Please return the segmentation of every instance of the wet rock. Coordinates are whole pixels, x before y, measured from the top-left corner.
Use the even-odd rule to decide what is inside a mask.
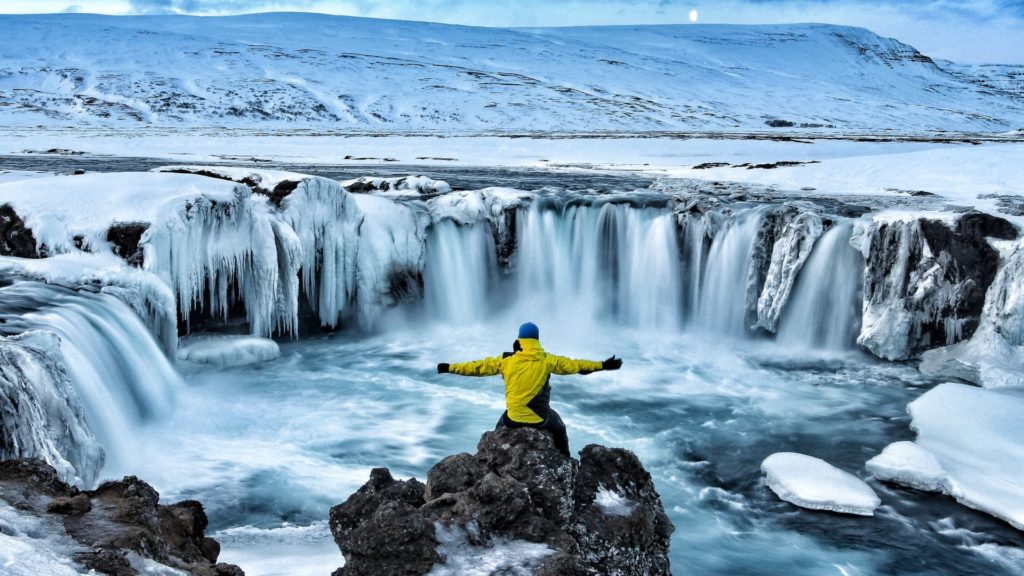
[[[208,521],[201,504],[196,501],[185,501],[170,505],[159,505],[159,494],[148,484],[134,476],[102,484],[96,490],[81,492],[61,481],[53,468],[39,460],[12,460],[0,462],[0,498],[27,514],[58,519],[68,536],[86,550],[75,554],[74,560],[87,568],[103,574],[133,576],[137,574],[129,558],[131,553],[199,576],[245,576],[237,566],[216,562],[220,549],[219,543],[204,534]]]
[[[395,481],[386,469],[373,469],[370,480],[344,503],[331,510],[330,528],[347,561],[335,576],[354,574],[424,574],[446,559],[437,553],[436,525],[465,534],[469,545],[486,546],[498,538],[544,543],[553,551],[533,573],[545,575],[642,574],[669,574],[668,547],[673,528],[663,508],[651,478],[635,455],[626,450],[591,445],[582,450],[580,462],[560,454],[547,432],[522,428],[497,430],[483,434],[476,455],[464,453],[447,457],[429,470],[426,487],[414,480]]]
[[[598,445],[587,445],[581,453],[579,472],[576,479],[576,501],[575,520],[569,527],[579,546],[581,556],[587,559],[589,564],[602,567],[606,573],[637,574],[669,574],[668,545],[674,527],[665,513],[651,476],[632,452],[619,448],[608,448]],[[612,499],[611,505],[602,501]]]
[[[79,494],[72,497],[62,497],[54,498],[47,506],[47,512],[65,515],[75,515],[82,514],[91,510],[91,502],[86,494]]]
[[[423,574],[438,560],[433,525],[418,510],[424,503],[425,486],[414,478],[404,481],[395,480],[386,468],[372,469],[370,480],[342,504],[331,508],[329,516],[329,525],[335,541],[345,554],[346,565],[333,573],[337,576],[346,576],[380,574]]]

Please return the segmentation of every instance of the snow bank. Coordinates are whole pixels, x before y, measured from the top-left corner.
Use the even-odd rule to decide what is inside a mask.
[[[783,500],[804,508],[867,516],[872,516],[880,501],[876,494],[865,482],[854,476],[837,468],[820,459],[797,453],[782,452],[773,454],[764,460],[761,467],[766,476],[767,485]]]
[[[10,204],[33,232],[39,249],[45,247],[50,254],[76,252],[81,248],[95,252],[113,250],[107,239],[107,233],[113,223],[141,223],[152,222],[173,213],[189,211],[190,202],[203,198],[206,202],[233,203],[237,184],[191,175],[125,172],[37,178],[0,184],[0,196],[4,204]]]
[[[399,197],[427,195],[434,194],[445,194],[452,191],[451,187],[447,182],[420,175],[410,175],[410,176],[386,178],[376,177],[362,177],[342,182],[342,187],[351,192],[369,192],[379,195]]]
[[[963,504],[1003,519],[1020,530],[1024,530],[1024,391],[1017,389],[988,390],[960,384],[946,383],[935,387],[910,404],[908,410],[912,418],[911,427],[919,433],[912,449],[904,442],[893,444],[867,464],[875,477],[921,489],[931,489],[950,495]]]
[[[463,225],[470,224],[499,217],[507,209],[524,206],[535,197],[534,193],[508,188],[493,187],[479,190],[454,192],[430,199],[427,204],[430,213],[434,221],[450,220]]]
[[[310,176],[288,171],[246,167],[219,166],[170,165],[155,168],[151,172],[191,174],[232,181],[238,183],[243,184],[263,193],[272,194],[275,190],[283,194],[282,187],[286,187],[290,184],[296,184]]]
[[[234,367],[268,361],[280,357],[280,350],[278,344],[272,340],[265,338],[242,336],[201,335],[188,338],[181,342],[177,354],[177,360],[214,365],[220,367]]]

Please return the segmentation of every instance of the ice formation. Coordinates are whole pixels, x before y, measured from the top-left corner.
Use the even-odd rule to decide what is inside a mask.
[[[912,418],[912,427],[919,434],[913,444],[902,442],[891,445],[868,463],[868,468],[876,477],[920,489],[933,490],[947,494],[964,504],[1002,519],[1019,529],[1024,529],[1024,437],[1024,390],[1013,388],[990,390],[960,384],[946,383],[932,389],[910,404],[908,409]]]
[[[280,349],[277,343],[271,339],[248,336],[207,335],[203,335],[190,337],[181,341],[177,356],[178,360],[203,364],[209,364],[219,367],[234,367],[263,362],[275,359],[280,356]]]
[[[773,454],[763,461],[762,469],[766,476],[766,484],[783,500],[804,508],[867,516],[872,516],[880,503],[879,498],[865,482],[854,476],[835,467],[820,459],[798,453],[783,452]]]
[[[0,442],[0,460],[19,458],[40,458],[53,466],[63,481],[78,484],[87,484],[95,480],[104,462],[104,452],[94,436],[86,420],[83,407],[67,374],[58,338],[50,332],[29,331],[16,336],[0,337]]]

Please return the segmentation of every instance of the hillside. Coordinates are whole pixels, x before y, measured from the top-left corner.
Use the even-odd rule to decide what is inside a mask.
[[[826,25],[723,26],[715,25],[500,29],[303,14],[282,13],[210,18],[175,16],[116,17],[78,14],[0,17],[0,126],[201,126],[463,132],[542,131],[767,130],[766,122],[778,120],[827,131],[953,131],[1002,132],[1024,128],[1024,102],[1014,68],[970,67],[935,62],[911,47],[863,29]]]

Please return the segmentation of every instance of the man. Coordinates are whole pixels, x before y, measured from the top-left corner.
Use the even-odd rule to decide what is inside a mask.
[[[618,370],[623,362],[614,356],[602,361],[577,360],[545,353],[539,342],[539,329],[535,324],[528,322],[520,326],[518,337],[513,346],[513,352],[476,361],[455,364],[441,363],[437,365],[437,372],[480,377],[501,374],[505,382],[506,404],[507,408],[499,420],[496,427],[529,427],[546,430],[553,434],[556,446],[566,457],[570,456],[568,441],[565,425],[556,411],[550,408],[550,375],[587,374],[601,370]]]

